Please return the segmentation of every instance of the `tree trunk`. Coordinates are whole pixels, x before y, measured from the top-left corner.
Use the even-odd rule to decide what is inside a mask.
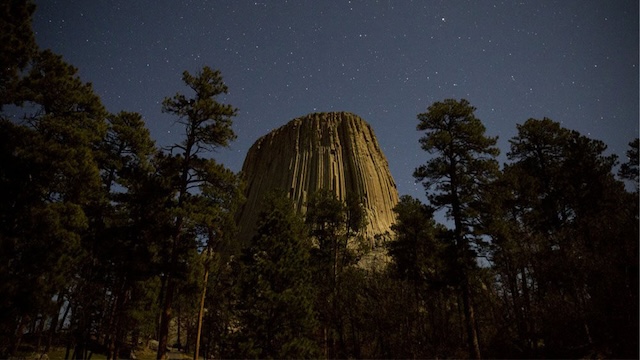
[[[173,237],[173,241],[170,262],[170,267],[167,272],[166,277],[166,283],[165,296],[162,309],[161,316],[159,336],[159,343],[157,355],[157,360],[165,360],[168,343],[168,335],[172,312],[173,300],[177,284],[172,273],[178,262],[179,257],[178,250],[178,245],[181,240],[181,236],[183,220],[180,216],[176,220],[175,231]],[[178,206],[180,207],[183,195],[181,195],[178,202]]]
[[[165,276],[161,276],[161,285],[160,290],[158,294],[157,302],[160,308],[163,309],[164,304],[164,300],[166,292],[167,281],[167,277]],[[154,339],[158,339],[160,338],[161,328],[161,323],[162,313],[161,310],[155,320],[156,324],[155,330]]]
[[[47,343],[45,346],[44,353],[48,353],[52,345],[53,339],[56,333],[58,325],[60,314],[61,309],[64,304],[64,297],[62,291],[58,296],[57,302],[56,304],[55,311],[52,316],[52,320],[49,327],[49,331],[48,336]],[[66,317],[67,311],[65,311],[65,319]],[[68,311],[68,306],[67,309]],[[64,317],[63,320],[64,322]]]
[[[171,320],[172,312],[172,305],[175,288],[176,284],[172,277],[167,274],[167,284],[163,308],[161,314],[160,330],[158,342],[159,342],[157,354],[157,360],[166,360],[166,352],[168,344],[168,339],[169,325]]]
[[[463,301],[469,355],[475,359],[480,359],[481,357],[475,322],[475,316],[471,296],[469,276],[469,270],[470,264],[473,259],[469,259],[469,245],[463,234],[462,210],[459,197],[457,177],[455,171],[456,167],[454,162],[452,162],[450,176],[452,192],[452,199],[451,203],[452,209],[452,215],[454,219],[454,235],[461,263],[462,273],[461,286]]]
[[[37,326],[37,341],[36,350],[38,353],[42,353],[41,352],[42,339],[45,325],[46,319],[43,315],[39,321],[38,325]]]
[[[530,351],[537,352],[537,341],[534,337],[534,331],[532,315],[531,310],[531,303],[529,287],[526,271],[524,265],[521,269],[521,278],[523,293],[523,299],[524,303],[523,312],[523,320],[525,328],[526,333],[526,337]],[[535,352],[534,354],[528,353],[527,356],[535,356]]]
[[[67,360],[69,359],[70,351],[70,341],[68,341],[67,344],[65,352],[65,356],[64,359]]]
[[[477,332],[475,323],[475,319],[474,308],[472,302],[468,274],[465,273],[462,285],[462,290],[465,319],[468,340],[469,354],[475,359],[481,359]]]
[[[117,359],[122,335],[122,313],[129,298],[130,294],[130,287],[128,279],[124,278],[118,292],[115,296],[113,307],[110,317],[109,333],[110,339],[108,351],[108,359],[111,355],[113,359]]]
[[[23,316],[20,320],[17,330],[14,337],[14,342],[13,346],[9,355],[12,355],[16,353],[21,343],[23,334],[24,333],[27,326],[27,322],[30,320],[29,316]]]
[[[116,334],[118,326],[117,313],[119,310],[119,306],[121,295],[119,292],[115,297],[110,314],[110,317],[108,331],[109,341],[107,351],[107,360],[117,359],[117,354],[115,353],[116,341]]]
[[[176,310],[177,310],[177,343],[179,348],[183,347],[182,346],[181,330],[182,324],[182,315],[181,308],[179,305]]]
[[[327,359],[328,359],[328,345],[329,341],[328,336],[328,331],[326,325],[325,325],[323,329],[323,340],[324,345],[323,348],[324,358]]]
[[[194,355],[194,360],[197,360],[199,356],[200,342],[201,338],[202,324],[203,320],[204,308],[209,272],[208,265],[205,269],[202,294],[201,299],[198,320],[196,339],[196,343]]]

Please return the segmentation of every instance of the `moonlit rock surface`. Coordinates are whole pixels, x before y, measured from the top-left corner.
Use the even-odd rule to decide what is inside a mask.
[[[305,213],[308,197],[318,189],[325,188],[333,190],[339,199],[344,201],[350,193],[355,193],[366,211],[368,224],[364,234],[372,243],[376,234],[391,233],[391,226],[395,219],[393,208],[398,202],[398,194],[395,183],[389,170],[387,161],[378,144],[372,128],[363,120],[354,114],[342,112],[317,113],[298,118],[258,139],[249,150],[242,169],[243,175],[246,182],[246,194],[247,200],[239,214],[240,237],[241,241],[248,241],[254,233],[261,201],[265,194],[274,189],[285,191],[293,201],[298,212]]]

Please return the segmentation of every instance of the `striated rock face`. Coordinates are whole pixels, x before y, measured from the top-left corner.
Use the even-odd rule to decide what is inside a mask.
[[[260,203],[264,195],[275,188],[286,191],[293,200],[298,212],[305,213],[308,196],[322,188],[332,189],[340,200],[345,200],[348,194],[352,193],[357,195],[366,210],[368,225],[364,233],[369,239],[373,239],[375,235],[389,232],[395,216],[392,210],[399,200],[395,183],[388,168],[388,163],[379,146],[372,129],[364,120],[354,114],[342,112],[333,113],[317,113],[298,118],[260,138],[249,150],[242,169],[245,178],[247,201],[239,213],[240,239],[247,242],[254,233]]]

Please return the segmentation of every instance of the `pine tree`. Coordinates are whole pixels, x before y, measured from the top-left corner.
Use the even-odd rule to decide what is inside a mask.
[[[21,91],[19,84],[23,72],[36,54],[38,49],[35,41],[35,37],[31,26],[33,14],[35,10],[35,5],[33,1],[13,0],[3,1],[0,5],[0,112],[4,105],[11,104],[19,100],[19,94]]]
[[[24,284],[6,293],[21,297],[27,294],[35,301],[25,301],[7,296],[14,304],[24,304],[6,314],[19,322],[15,328],[14,348],[19,342],[25,326],[30,322],[35,323],[40,310],[57,317],[57,306],[50,300],[68,295],[71,288],[79,289],[73,283],[75,279],[83,277],[82,267],[92,243],[85,241],[90,223],[87,211],[103,197],[95,150],[104,136],[106,128],[104,108],[89,84],[82,82],[77,75],[77,69],[63,61],[61,57],[47,50],[38,52],[37,49],[25,52],[25,64],[20,63],[11,74],[10,92],[10,100],[16,107],[12,109],[13,121],[2,113],[2,126],[11,140],[4,143],[3,156],[7,161],[0,177],[3,182],[3,214],[2,243],[12,261],[4,273],[11,281]]]
[[[500,151],[495,147],[496,139],[484,135],[485,129],[480,120],[474,116],[475,109],[464,99],[459,101],[448,99],[441,102],[436,102],[429,107],[427,112],[418,115],[419,123],[417,129],[426,133],[420,140],[422,149],[435,156],[414,171],[414,177],[423,183],[431,205],[437,209],[447,207],[447,216],[454,222],[453,237],[456,244],[460,273],[460,284],[465,314],[469,355],[475,358],[481,357],[475,320],[472,296],[472,271],[477,266],[474,249],[470,245],[476,240],[473,230],[478,218],[479,195],[485,186],[498,172],[498,165],[494,158]]]
[[[172,146],[169,153],[161,157],[163,177],[171,180],[175,195],[171,204],[174,217],[171,226],[171,243],[168,252],[168,264],[164,280],[166,285],[162,308],[158,354],[158,359],[165,359],[168,342],[168,330],[172,314],[173,300],[178,284],[178,269],[189,249],[195,246],[196,236],[190,238],[186,236],[203,218],[207,218],[209,213],[217,211],[215,207],[211,207],[212,203],[203,192],[219,188],[233,188],[239,183],[228,170],[211,159],[202,156],[226,145],[235,138],[232,128],[232,117],[236,115],[236,109],[229,105],[218,103],[216,97],[227,92],[227,88],[222,79],[220,72],[204,67],[195,77],[185,70],[183,74],[183,81],[195,94],[190,98],[180,92],[170,98],[165,98],[163,102],[163,111],[178,117],[178,123],[184,126],[186,138],[180,143]],[[225,180],[232,180],[230,184]]]
[[[508,210],[510,225],[503,226],[496,243],[498,255],[496,265],[505,268],[516,266],[519,273],[506,274],[505,279],[520,278],[519,283],[513,283],[510,291],[515,307],[520,307],[525,311],[514,310],[522,325],[518,332],[527,335],[523,342],[533,349],[552,357],[570,357],[585,356],[585,351],[603,351],[603,343],[612,357],[625,357],[637,354],[637,349],[626,345],[631,334],[637,334],[637,323],[628,322],[637,308],[628,302],[637,299],[637,264],[637,204],[624,189],[623,184],[615,179],[612,170],[617,161],[616,155],[605,155],[606,145],[601,141],[588,138],[575,131],[564,128],[558,123],[546,118],[541,120],[531,119],[518,126],[518,134],[510,140],[511,150],[507,155],[513,162],[505,167],[504,188],[509,189],[502,208]],[[544,349],[536,349],[541,341],[544,345]],[[611,316],[618,317],[617,321],[611,320]]]
[[[357,263],[366,250],[367,246],[360,233],[367,221],[364,211],[355,198],[349,196],[346,202],[339,200],[334,193],[327,189],[320,189],[309,197],[305,222],[314,245],[311,260],[314,271],[314,281],[319,289],[316,307],[323,327],[324,339],[324,357],[346,357],[354,355],[346,353],[344,319],[345,315],[343,310],[340,306],[344,294],[341,290],[345,282],[345,273]]]
[[[448,353],[445,344],[449,342],[460,342],[464,340],[455,336],[456,331],[447,325],[449,303],[454,296],[447,289],[456,283],[451,278],[453,263],[451,256],[452,245],[447,242],[447,230],[441,225],[436,223],[433,217],[433,209],[423,204],[418,200],[406,195],[401,197],[394,210],[398,217],[392,228],[395,234],[394,240],[388,243],[389,254],[393,260],[391,270],[396,280],[407,284],[407,288],[411,296],[407,296],[407,303],[412,305],[406,308],[406,313],[413,325],[408,335],[411,340],[404,349],[410,357],[452,357],[454,353]]]
[[[245,358],[310,358],[318,355],[313,335],[316,325],[313,307],[314,293],[311,283],[311,270],[309,260],[310,245],[301,219],[294,211],[292,202],[284,196],[270,195],[265,202],[264,209],[259,215],[257,235],[253,238],[251,246],[242,255],[239,279],[239,309],[240,330],[237,356]]]
[[[639,154],[639,149],[640,141],[638,137],[628,144],[630,148],[626,153],[627,158],[627,162],[623,163],[620,168],[618,174],[622,179],[633,181],[635,186],[636,192],[640,191],[640,187]]]
[[[108,117],[108,131],[97,152],[105,197],[102,202],[95,206],[92,213],[93,220],[91,225],[96,244],[94,268],[99,275],[94,281],[103,286],[108,309],[99,321],[103,324],[108,358],[117,358],[126,334],[134,330],[131,304],[139,301],[133,297],[138,282],[148,281],[153,274],[158,240],[162,236],[148,236],[154,230],[151,226],[161,217],[162,205],[152,206],[166,200],[166,194],[161,191],[154,192],[153,198],[144,195],[150,185],[153,171],[152,157],[157,150],[141,117],[138,113],[121,112]],[[140,201],[139,197],[145,197],[144,201]],[[156,221],[150,221],[153,216]]]

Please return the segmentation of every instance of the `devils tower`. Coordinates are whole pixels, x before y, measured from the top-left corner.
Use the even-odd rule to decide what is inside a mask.
[[[366,212],[368,224],[364,235],[372,240],[377,235],[389,232],[395,218],[392,210],[399,200],[395,183],[389,170],[387,161],[369,124],[356,115],[344,112],[331,113],[315,113],[296,119],[258,139],[249,150],[243,165],[242,171],[246,184],[246,201],[239,214],[240,240],[247,241],[255,232],[255,226],[262,198],[269,192],[276,189],[286,192],[293,201],[298,212],[305,214],[308,197],[320,188],[332,190],[338,198],[344,201],[349,194],[354,194],[361,202]]]

